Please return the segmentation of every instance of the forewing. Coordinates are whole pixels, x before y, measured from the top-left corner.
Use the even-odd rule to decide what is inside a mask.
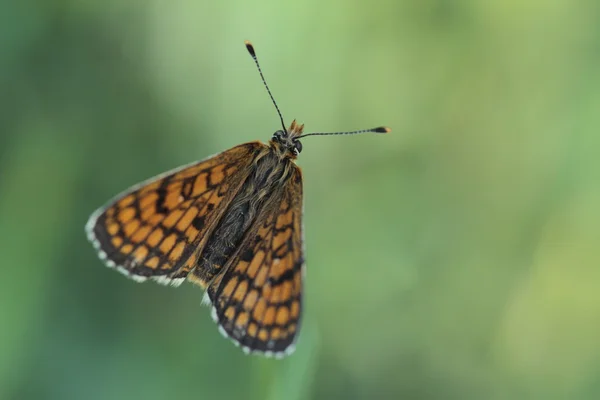
[[[213,316],[218,322],[221,332],[232,339],[247,352],[260,352],[269,355],[283,356],[292,353],[300,322],[303,272],[304,265],[302,235],[302,179],[300,169],[293,165],[292,175],[284,185],[283,190],[265,208],[226,269],[225,273],[216,277],[208,289],[207,293],[213,306]]]
[[[90,218],[86,226],[88,237],[108,266],[117,268],[120,272],[140,282],[150,277],[162,283],[180,284],[194,267],[198,251],[202,247],[203,239],[235,195],[246,178],[255,156],[265,145],[259,142],[252,142],[238,146],[202,161],[182,167],[153,178],[131,188],[111,201],[107,206],[96,211]]]

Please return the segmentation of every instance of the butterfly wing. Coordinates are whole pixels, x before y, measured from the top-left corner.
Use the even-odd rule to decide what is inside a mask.
[[[221,332],[232,339],[247,352],[261,352],[267,355],[283,356],[292,352],[300,321],[303,269],[304,262],[302,243],[302,178],[300,169],[292,164],[293,169],[290,177],[263,210],[260,216],[228,264],[224,273],[217,276],[207,289],[207,294],[213,306],[213,317],[218,322]]]
[[[251,142],[233,148],[205,160],[173,170],[136,185],[109,202],[108,206],[98,209],[90,218],[86,226],[88,237],[108,266],[113,267],[136,281],[143,281],[150,277],[161,283],[179,285],[195,266],[197,257],[210,230],[236,194],[250,172],[250,167],[256,155],[265,145],[259,142]]]

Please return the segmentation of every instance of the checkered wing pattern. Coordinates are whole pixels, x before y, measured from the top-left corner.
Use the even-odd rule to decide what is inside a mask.
[[[304,262],[302,243],[302,178],[300,169],[294,166],[293,172],[281,191],[265,208],[262,215],[246,237],[224,273],[216,277],[209,287],[207,293],[213,306],[213,316],[220,326],[222,333],[231,338],[247,352],[259,352],[268,355],[282,356],[293,351],[293,345],[299,329],[301,309],[302,286]]]
[[[87,235],[109,267],[113,267],[133,279],[141,281],[151,278],[161,283],[179,285],[194,267],[207,235],[232,200],[247,177],[254,158],[265,145],[259,142],[251,142],[233,148],[200,162],[173,170],[137,185],[115,198],[106,206],[96,211],[90,218],[86,227]]]

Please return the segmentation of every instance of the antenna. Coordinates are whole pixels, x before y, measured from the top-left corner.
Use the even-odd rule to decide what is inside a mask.
[[[283,129],[283,131],[287,133],[287,130],[281,113],[267,84],[260,66],[253,46],[250,41],[246,40],[245,43],[247,49],[254,61],[257,67],[261,77],[263,83],[276,109],[280,119]]]
[[[388,133],[392,131],[389,127],[381,126],[383,127],[378,127],[370,129],[342,132],[337,132],[323,133],[319,132],[315,133],[310,133],[299,136],[295,139],[298,139],[309,136],[313,136],[318,135],[322,136],[327,135],[349,135],[367,133]]]

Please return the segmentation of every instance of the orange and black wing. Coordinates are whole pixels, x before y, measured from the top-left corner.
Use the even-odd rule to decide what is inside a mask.
[[[213,306],[213,318],[218,322],[221,332],[243,348],[247,352],[257,352],[280,357],[292,353],[299,328],[300,322],[303,273],[304,264],[302,236],[302,178],[300,168],[293,166],[292,174],[284,184],[282,190],[274,195],[246,236],[243,243],[229,262],[224,273],[217,276],[207,289],[207,294]]]
[[[173,170],[137,185],[115,198],[106,206],[93,213],[85,227],[88,237],[108,266],[113,267],[136,281],[143,281],[150,278],[164,284],[179,285],[196,265],[198,255],[208,233],[231,201],[247,177],[256,155],[265,145],[259,142],[252,142],[238,146],[202,161]]]

